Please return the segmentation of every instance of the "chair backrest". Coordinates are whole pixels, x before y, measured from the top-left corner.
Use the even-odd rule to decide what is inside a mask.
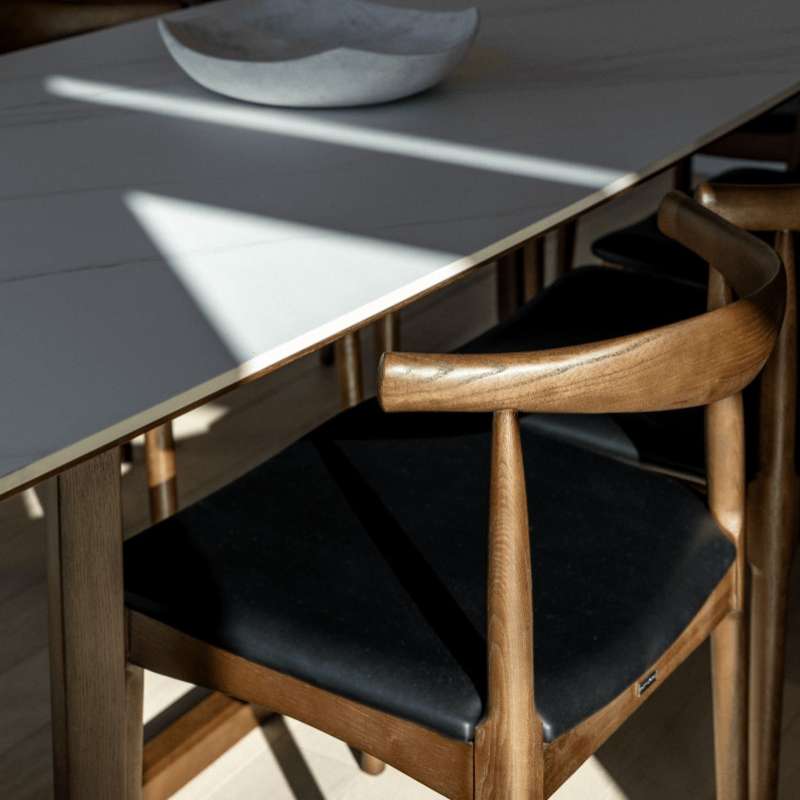
[[[386,411],[424,410],[494,412],[488,550],[487,613],[488,698],[486,716],[476,731],[474,763],[475,785],[487,796],[540,799],[545,796],[542,735],[535,714],[530,545],[525,479],[517,411],[608,412],[658,410],[707,405],[709,452],[709,508],[738,548],[730,607],[741,606],[744,580],[744,433],[741,390],[756,376],[768,358],[781,325],[785,300],[785,278],[779,257],[769,246],[677,191],[664,198],[658,220],[663,231],[703,257],[716,269],[709,293],[711,310],[697,317],[630,336],[581,346],[529,353],[490,355],[384,354],[379,374],[379,398]],[[602,740],[597,728],[587,739]],[[739,298],[732,302],[727,280]]]
[[[661,229],[712,264],[733,287],[737,301],[683,321],[625,337],[573,347],[536,352],[493,355],[471,354],[385,354],[380,367],[379,397],[386,411],[438,410],[487,412],[504,409],[528,412],[587,413],[653,411],[707,405],[739,392],[757,375],[768,358],[781,325],[785,298],[785,278],[779,257],[769,246],[677,191],[665,197],[658,216]]]
[[[775,232],[775,248],[784,265],[786,285],[786,298],[783,322],[773,351],[761,377],[759,456],[762,469],[774,473],[780,459],[788,461],[794,470],[797,409],[797,286],[795,246],[795,233],[800,231],[800,185],[754,186],[720,185],[704,184],[697,188],[696,197],[706,207],[743,229],[760,233]]]
[[[707,207],[738,226],[756,232],[775,232],[775,246],[784,264],[786,280],[786,302],[784,318],[774,349],[760,377],[757,423],[749,431],[748,444],[755,449],[758,466],[752,485],[753,501],[750,505],[747,548],[751,562],[764,571],[770,563],[777,569],[791,560],[792,544],[797,535],[795,498],[797,477],[797,292],[794,235],[800,228],[800,185],[758,186],[714,185],[704,184],[697,189],[697,198]],[[713,466],[716,475],[725,474],[724,467]]]

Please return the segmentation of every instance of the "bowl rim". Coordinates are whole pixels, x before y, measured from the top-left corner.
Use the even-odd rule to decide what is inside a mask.
[[[171,44],[210,60],[223,61],[245,64],[286,64],[315,58],[325,54],[342,53],[365,54],[393,59],[441,56],[461,49],[473,41],[477,34],[481,17],[479,8],[475,6],[459,9],[445,11],[391,6],[366,0],[349,0],[352,4],[364,6],[379,7],[400,11],[409,11],[431,16],[454,16],[471,17],[473,22],[468,34],[463,39],[445,47],[401,53],[391,53],[375,48],[346,46],[322,47],[289,58],[244,58],[219,54],[187,45],[175,33],[175,28],[188,27],[194,23],[209,20],[218,16],[219,8],[215,7],[204,9],[205,13],[194,15],[188,19],[162,17],[157,20],[158,28],[162,38],[172,53]]]

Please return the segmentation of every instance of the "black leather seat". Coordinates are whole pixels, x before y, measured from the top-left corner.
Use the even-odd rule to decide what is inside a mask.
[[[597,239],[592,246],[593,254],[607,264],[615,265],[634,271],[668,276],[675,280],[705,287],[707,279],[707,267],[701,259],[678,243],[665,236],[658,230],[655,213],[627,227],[613,231]],[[753,185],[780,185],[800,182],[800,173],[757,168],[743,168],[728,171],[711,179],[710,183],[719,183]]]
[[[613,265],[643,273],[665,276],[691,286],[703,286],[707,279],[707,266],[704,261],[677,242],[664,236],[658,229],[656,215],[652,214],[633,224],[605,234],[592,243],[592,253],[606,264]]]
[[[513,316],[462,348],[462,352],[520,352],[579,344],[638,332],[703,313],[706,307],[706,293],[702,287],[672,281],[656,274],[638,273],[604,267],[582,267],[569,272],[529,302]],[[522,425],[629,461],[649,463],[697,476],[704,475],[703,416],[702,408],[677,411],[639,414],[601,415],[528,415],[521,418]]]
[[[127,606],[231,652],[459,739],[470,740],[483,711],[486,694],[485,607],[490,435],[490,415],[384,415],[373,400],[341,415],[231,485],[128,541],[124,547]],[[525,429],[522,434],[531,519],[534,575],[536,698],[549,742],[599,709],[642,674],[686,626],[733,561],[734,549],[717,527],[700,498],[682,484]]]

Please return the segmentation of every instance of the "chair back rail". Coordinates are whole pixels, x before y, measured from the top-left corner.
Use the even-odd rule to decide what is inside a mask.
[[[784,265],[786,292],[785,314],[773,351],[766,364],[760,379],[758,454],[758,474],[763,487],[778,487],[786,497],[779,505],[780,514],[793,514],[793,503],[787,503],[792,493],[784,490],[796,477],[797,313],[796,272],[794,234],[800,230],[800,185],[763,186],[712,185],[704,184],[697,189],[697,196],[705,206],[736,225],[751,231],[776,233],[775,247]],[[754,526],[748,545],[753,561],[760,563],[764,525]],[[795,526],[789,524],[788,529],[794,530]]]
[[[707,405],[742,390],[759,373],[771,351],[783,316],[785,280],[779,257],[770,247],[679,193],[673,191],[663,201],[658,219],[662,230],[716,266],[740,298],[731,304],[680,322],[628,336],[585,345],[526,353],[498,354],[419,354],[387,353],[382,358],[379,375],[379,399],[385,411],[443,411],[488,412],[505,409],[529,412],[583,413],[654,411]]]
[[[740,661],[743,644],[742,603],[745,563],[744,533],[745,495],[744,426],[741,390],[757,375],[769,357],[782,325],[786,281],[779,256],[763,242],[682,194],[673,191],[662,203],[658,222],[663,231],[710,263],[709,311],[697,317],[630,336],[581,346],[530,353],[489,355],[384,354],[379,375],[379,398],[386,411],[494,411],[490,500],[487,652],[489,675],[487,713],[475,732],[475,798],[541,799],[545,796],[544,753],[533,693],[533,625],[529,527],[517,411],[603,412],[650,411],[707,405],[707,444],[710,510],[738,549],[724,618],[713,638],[718,670],[730,661],[731,691],[721,691],[715,681],[715,718],[726,730],[716,737],[717,767],[724,772],[731,763],[746,763],[746,736]],[[737,792],[745,783],[741,774],[729,781]]]
[[[750,667],[749,704],[750,734],[748,767],[751,797],[772,797],[777,791],[785,651],[785,633],[789,588],[789,571],[798,533],[796,444],[797,394],[797,305],[795,235],[800,228],[800,185],[766,186],[702,185],[697,194],[704,204],[730,221],[752,231],[776,232],[775,246],[784,264],[786,277],[786,311],[774,349],[760,377],[758,425],[755,443],[759,463],[747,489],[746,547],[739,550],[746,549],[749,575],[749,647]],[[745,564],[736,571],[742,576]]]

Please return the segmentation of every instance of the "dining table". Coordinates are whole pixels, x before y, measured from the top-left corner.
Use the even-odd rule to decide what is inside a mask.
[[[0,56],[0,368],[5,376],[0,407],[0,499],[42,482],[47,486],[48,566],[55,786],[58,798],[122,797],[125,793],[125,641],[118,455],[120,443],[343,337],[466,276],[658,174],[800,91],[800,4],[793,0],[506,0],[473,1],[482,14],[479,34],[464,61],[439,87],[400,101],[370,107],[310,110],[256,106],[213,94],[192,81],[169,56],[152,19]],[[462,9],[463,0],[393,0],[394,5]],[[770,768],[753,757],[754,775]],[[751,714],[750,726],[768,725]]]

